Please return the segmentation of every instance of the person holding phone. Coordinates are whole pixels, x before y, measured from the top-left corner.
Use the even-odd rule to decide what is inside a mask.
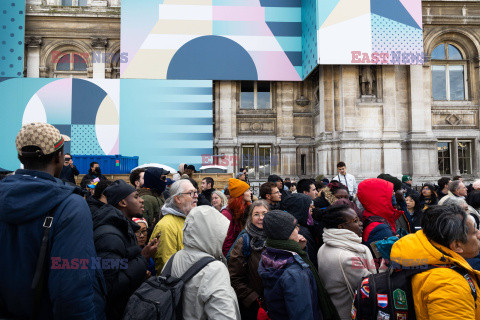
[[[79,171],[73,163],[73,160],[71,154],[67,153],[66,152],[64,162],[62,170],[59,177],[61,180],[72,183],[76,185],[75,179],[76,178],[74,177],[79,175]]]

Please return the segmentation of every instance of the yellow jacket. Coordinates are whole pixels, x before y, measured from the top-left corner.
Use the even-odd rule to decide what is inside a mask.
[[[450,249],[428,240],[421,229],[414,234],[407,235],[394,244],[391,251],[391,260],[403,266],[438,265],[445,265],[446,267],[435,268],[413,276],[412,281],[412,289],[416,315],[417,320],[460,320],[480,319],[480,295],[478,283],[480,272],[472,269],[465,259]],[[454,264],[458,265],[469,271],[470,277],[475,283],[477,294],[476,308],[469,284],[462,275],[447,267]]]
[[[156,271],[159,276],[165,264],[172,255],[183,248],[183,227],[186,218],[171,214],[167,214],[157,223],[152,233],[150,240],[154,238],[161,232],[158,248],[154,258]]]

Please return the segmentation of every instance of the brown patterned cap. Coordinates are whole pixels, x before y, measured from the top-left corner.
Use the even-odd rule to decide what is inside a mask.
[[[31,123],[23,125],[16,138],[16,146],[18,154],[22,156],[28,156],[34,154],[23,152],[22,154],[22,148],[28,146],[35,146],[41,149],[41,153],[35,153],[35,155],[47,155],[59,150],[63,146],[65,141],[71,141],[68,136],[60,134],[59,130],[47,123]]]

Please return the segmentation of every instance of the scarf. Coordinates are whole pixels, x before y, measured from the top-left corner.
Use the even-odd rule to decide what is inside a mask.
[[[366,254],[367,251],[369,251],[368,247],[361,244],[362,239],[352,231],[346,229],[328,228],[324,228],[323,239],[324,243],[333,247],[339,248],[362,254]]]
[[[316,269],[313,264],[309,259],[306,251],[302,250],[300,244],[293,240],[280,240],[266,239],[266,246],[272,248],[294,252],[298,254],[302,258],[304,262],[308,264],[310,270],[314,276],[317,288],[317,295],[319,304],[324,320],[341,320],[336,309],[330,298],[330,297],[321,280]]]
[[[257,227],[252,223],[251,222],[246,225],[245,229],[247,233],[251,236],[250,244],[251,248],[255,251],[259,251],[263,250],[265,246],[266,236],[263,230]]]

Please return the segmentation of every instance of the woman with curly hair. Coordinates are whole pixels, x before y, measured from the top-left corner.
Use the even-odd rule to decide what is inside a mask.
[[[422,210],[424,211],[429,207],[438,204],[438,198],[434,188],[433,185],[429,184],[425,184],[422,189],[421,192],[420,198],[420,202],[422,205]]]
[[[230,178],[229,181],[229,187],[228,187],[230,196],[227,207],[220,212],[230,220],[230,224],[225,241],[224,242],[222,250],[225,257],[241,231],[244,228],[249,207],[251,203],[251,195],[250,186],[242,180]]]

